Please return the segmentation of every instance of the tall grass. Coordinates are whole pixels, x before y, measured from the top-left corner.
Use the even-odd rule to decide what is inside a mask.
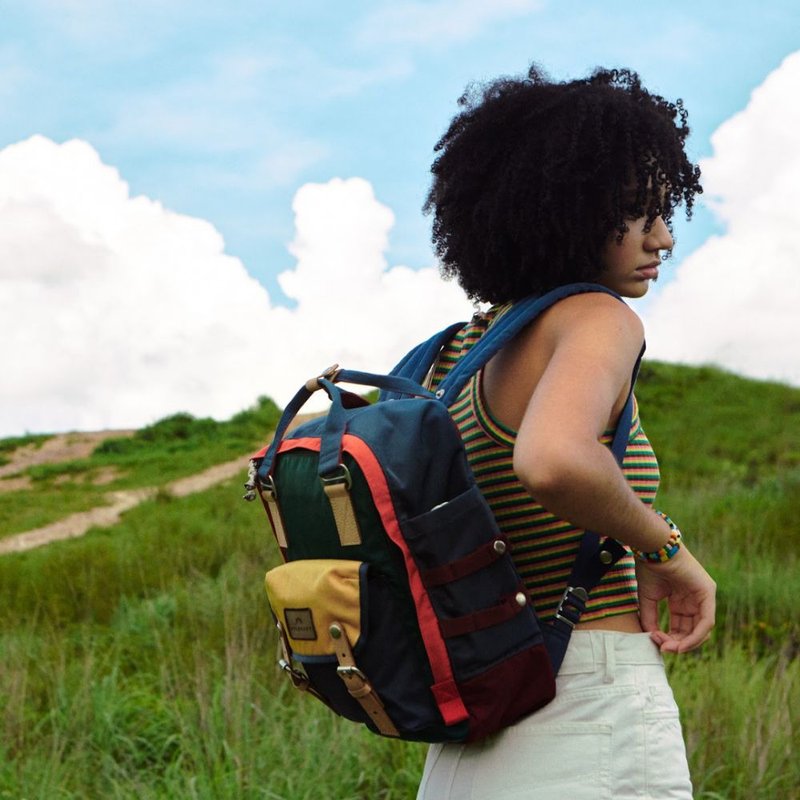
[[[324,707],[290,689],[274,667],[275,642],[261,587],[263,572],[275,559],[259,509],[237,502],[238,486],[229,484],[199,496],[147,504],[129,513],[115,533],[97,532],[85,539],[1,560],[0,704],[0,798],[319,798],[321,784],[331,798],[413,798],[425,751],[421,746],[381,740],[332,716]],[[800,697],[797,657],[779,646],[766,649],[731,624],[724,624],[715,643],[700,655],[670,659],[670,666],[683,715],[698,798],[798,798],[800,767],[792,758]],[[790,576],[774,562],[767,566],[774,580]]]
[[[713,800],[740,798],[779,799],[791,800],[800,797],[800,774],[795,753],[798,730],[797,708],[800,701],[800,663],[780,648],[766,654],[759,655],[732,640],[725,639],[717,642],[717,647],[697,656],[673,657],[670,661],[670,676],[682,714],[695,791],[695,798]]]
[[[229,485],[201,495],[132,510],[113,535],[103,534],[0,560],[3,633],[0,639],[0,732],[4,748],[0,762],[0,797],[305,798],[319,798],[320,780],[331,781],[331,797],[403,798],[414,792],[422,757],[422,748],[379,740],[340,721],[309,698],[295,696],[274,667],[275,642],[262,588],[263,572],[274,557],[263,520],[237,499],[238,486]]]
[[[277,556],[261,508],[239,501],[242,479],[181,500],[163,496],[130,511],[116,528],[0,560],[0,799],[162,798],[303,800],[307,798],[413,798],[422,766],[424,746],[380,739],[330,714],[323,706],[291,689],[274,667],[276,642],[263,594],[262,577]],[[800,800],[800,764],[792,755],[798,735],[800,619],[792,610],[799,589],[796,515],[800,476],[784,442],[763,445],[773,467],[758,466],[741,476],[698,471],[699,478],[669,482],[659,504],[677,517],[695,552],[708,564],[719,583],[720,621],[713,640],[699,653],[669,658],[668,665],[681,709],[697,800]],[[724,430],[716,460],[734,462],[740,446],[736,434]],[[675,423],[647,413],[644,424],[654,439]],[[661,446],[666,461],[684,459],[686,470],[694,467],[690,453],[675,453],[666,437]],[[736,382],[734,398],[760,392],[762,384]]]

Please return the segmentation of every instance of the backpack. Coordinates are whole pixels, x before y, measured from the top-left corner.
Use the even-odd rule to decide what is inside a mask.
[[[281,644],[279,665],[296,687],[318,698],[338,714],[383,735],[424,742],[463,742],[477,740],[514,722],[549,702],[555,694],[555,677],[590,591],[625,552],[622,544],[587,531],[553,622],[540,623],[511,558],[510,545],[476,484],[458,430],[448,410],[469,378],[535,317],[563,297],[580,292],[614,292],[594,284],[573,284],[514,304],[453,367],[434,393],[421,386],[441,349],[465,323],[457,323],[417,346],[387,376],[333,368],[307,382],[285,408],[271,444],[252,458],[245,499],[262,499],[284,563],[266,573],[265,586]],[[313,392],[322,388],[332,401],[329,412],[286,433],[290,422]],[[621,465],[633,412],[631,394],[618,424],[611,448]],[[381,392],[375,404],[341,388],[339,382],[379,388]]]

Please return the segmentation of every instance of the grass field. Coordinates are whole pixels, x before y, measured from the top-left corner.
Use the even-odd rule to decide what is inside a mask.
[[[425,747],[383,740],[333,717],[324,707],[291,691],[274,667],[275,642],[262,588],[263,573],[277,558],[261,507],[240,502],[242,479],[179,500],[163,494],[127,513],[117,527],[42,549],[0,558],[0,798],[53,800],[71,798],[335,799],[414,798]],[[647,364],[638,390],[645,425],[659,452],[666,478],[658,504],[677,519],[695,551],[719,582],[720,619],[713,639],[700,653],[670,658],[668,665],[681,709],[697,798],[704,800],[800,799],[800,764],[795,757],[800,703],[800,620],[792,603],[800,590],[798,563],[800,492],[800,390],[744,380],[711,370]],[[129,479],[155,486],[163,475],[176,476],[164,451],[162,467],[153,467],[155,454],[170,447],[170,435],[130,452],[103,452],[87,460],[122,465]],[[173,458],[207,466],[208,437],[187,433]],[[250,429],[236,445],[246,451],[259,436]]]

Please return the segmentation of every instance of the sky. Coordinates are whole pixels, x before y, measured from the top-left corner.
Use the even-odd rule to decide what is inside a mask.
[[[597,65],[635,68],[651,90],[686,101],[692,131],[688,151],[702,166],[706,191],[690,225],[677,213],[675,253],[649,297],[633,306],[646,322],[649,357],[689,363],[713,363],[748,376],[800,384],[796,310],[800,304],[800,203],[792,189],[800,183],[800,12],[795,0],[732,4],[720,1],[625,4],[616,0],[453,0],[327,3],[315,0],[212,3],[201,0],[31,0],[0,2],[0,424],[0,435],[140,426],[180,410],[224,419],[267,393],[282,405],[306,379],[335,361],[351,368],[386,371],[418,340],[473,311],[456,285],[439,279],[423,207],[434,145],[457,109],[456,100],[470,82],[523,72],[533,60],[558,79],[587,75]]]

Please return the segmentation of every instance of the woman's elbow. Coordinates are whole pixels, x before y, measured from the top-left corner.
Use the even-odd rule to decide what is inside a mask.
[[[550,449],[530,447],[524,450],[516,449],[513,458],[513,468],[519,480],[532,496],[540,503],[546,506],[548,500],[557,499],[570,492],[577,478],[575,459],[568,457],[568,448],[561,447]]]

